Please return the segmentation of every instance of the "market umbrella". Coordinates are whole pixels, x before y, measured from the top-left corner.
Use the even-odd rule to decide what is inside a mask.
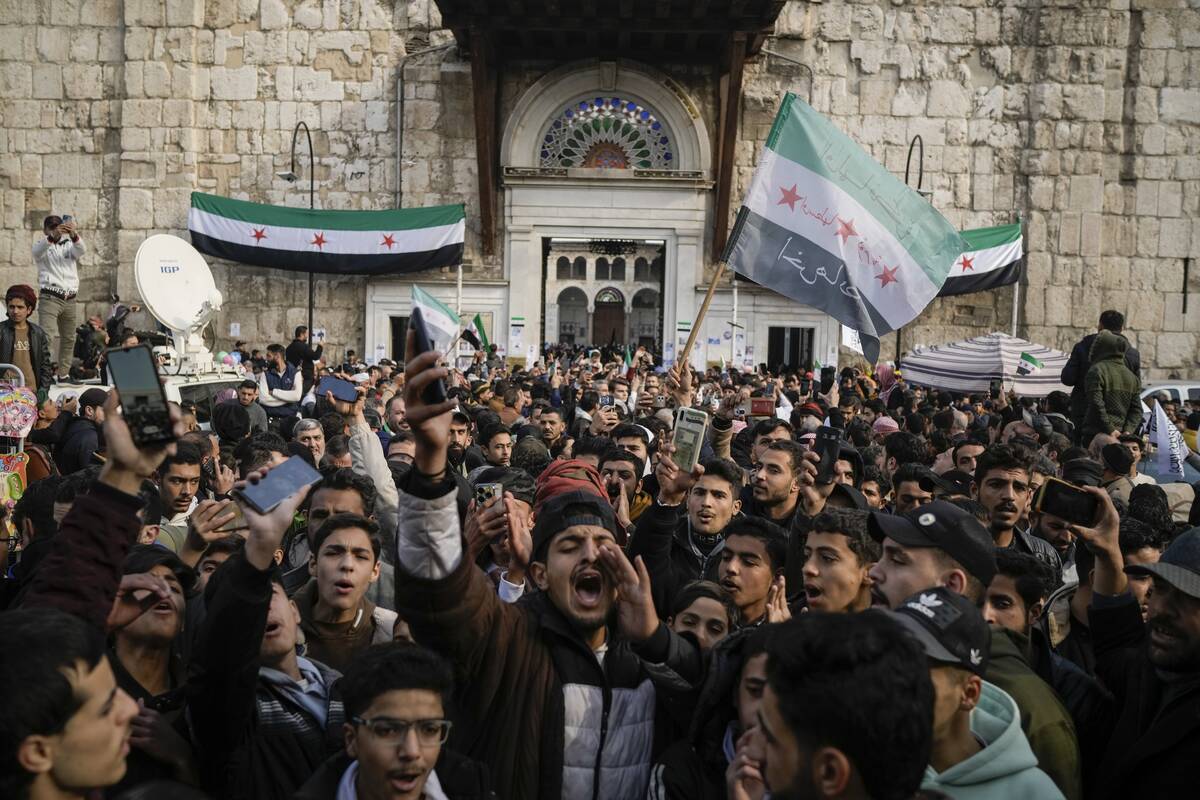
[[[983,393],[988,391],[992,380],[1001,379],[1005,390],[1013,389],[1021,396],[1042,397],[1056,390],[1069,391],[1059,379],[1068,358],[1066,353],[1002,333],[995,332],[987,335],[947,344],[916,348],[903,358],[900,366],[904,380],[910,383],[966,393]]]

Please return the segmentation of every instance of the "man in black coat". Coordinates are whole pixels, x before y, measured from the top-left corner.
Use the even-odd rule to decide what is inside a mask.
[[[1086,488],[1102,504],[1101,521],[1093,528],[1071,527],[1097,553],[1089,618],[1094,641],[1097,674],[1113,692],[1120,710],[1095,787],[1101,787],[1100,797],[1183,797],[1194,793],[1193,765],[1200,759],[1200,528],[1194,528],[1178,537],[1163,553],[1158,563],[1125,567],[1118,544],[1119,519],[1104,490]],[[1150,576],[1153,582],[1146,623],[1127,585],[1126,574]]]
[[[302,379],[303,393],[307,394],[314,382],[314,362],[322,357],[323,351],[323,344],[319,344],[314,348],[309,346],[309,332],[307,326],[298,326],[295,330],[294,340],[285,349],[285,358],[287,362],[301,371]]]
[[[54,451],[54,459],[62,474],[66,475],[77,471],[93,464],[95,453],[102,449],[101,426],[104,421],[104,405],[108,394],[100,388],[91,388],[81,394],[78,401],[78,415],[68,423]]]
[[[1061,381],[1064,385],[1073,387],[1070,398],[1070,414],[1076,438],[1080,435],[1087,404],[1084,388],[1084,379],[1091,365],[1091,352],[1093,344],[1099,332],[1106,330],[1123,337],[1124,316],[1116,310],[1107,310],[1101,313],[1096,333],[1087,335],[1073,347],[1070,357],[1061,374]],[[1140,355],[1131,343],[1125,352],[1125,366],[1136,376],[1140,376]],[[1087,447],[1088,442],[1077,442]]]

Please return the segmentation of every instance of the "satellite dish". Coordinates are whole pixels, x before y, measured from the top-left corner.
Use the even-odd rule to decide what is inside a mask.
[[[182,362],[179,366],[198,370],[212,368],[212,356],[204,345],[201,332],[222,306],[223,298],[203,257],[187,241],[171,235],[157,234],[145,239],[138,249],[135,260],[135,276],[138,292],[147,310],[161,323],[172,331],[176,351]]]

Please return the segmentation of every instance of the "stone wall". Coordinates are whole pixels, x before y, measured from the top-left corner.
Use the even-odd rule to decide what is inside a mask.
[[[1150,376],[1200,376],[1200,265],[1192,264],[1186,288],[1183,260],[1200,252],[1200,13],[1183,0],[1015,0],[1001,7],[980,0],[910,3],[829,1],[787,4],[768,47],[810,65],[811,71],[767,55],[748,66],[735,171],[735,200],[746,187],[783,90],[795,90],[901,175],[910,139],[919,132],[925,143],[925,183],[937,208],[962,228],[1025,220],[1029,270],[1019,309],[1021,335],[1066,348],[1109,306],[1124,311]],[[467,203],[467,277],[500,278],[501,257],[480,255],[470,71],[428,0],[0,0],[0,281],[34,280],[29,248],[45,213],[74,213],[93,248],[83,263],[83,294],[90,312],[102,311],[109,292],[135,295],[131,267],[137,245],[151,232],[184,233],[191,190],[299,206],[307,203],[307,185],[283,182],[274,173],[288,169],[292,127],[302,119],[314,129],[318,208],[377,208]],[[246,341],[285,340],[306,315],[306,283],[275,272],[217,263],[215,271],[228,300],[216,330],[225,345],[229,322],[239,322]],[[905,346],[1009,328],[1012,292],[1007,289],[936,302],[904,335]],[[318,325],[328,328],[333,349],[362,344],[365,280],[317,281]],[[691,92],[716,142],[717,79],[711,67],[660,66]],[[506,64],[500,79],[499,129],[522,93],[554,64]],[[397,81],[402,82],[404,124],[398,136]],[[297,172],[307,178],[307,154],[301,138]],[[421,280],[453,280],[448,272]]]

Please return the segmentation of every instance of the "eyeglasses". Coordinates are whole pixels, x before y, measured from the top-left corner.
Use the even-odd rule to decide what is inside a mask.
[[[376,717],[368,719],[354,716],[351,720],[354,724],[366,726],[375,737],[387,743],[398,744],[405,740],[410,729],[415,729],[419,743],[423,746],[431,746],[444,743],[447,739],[453,722],[443,719],[425,719],[409,721],[386,717]]]

